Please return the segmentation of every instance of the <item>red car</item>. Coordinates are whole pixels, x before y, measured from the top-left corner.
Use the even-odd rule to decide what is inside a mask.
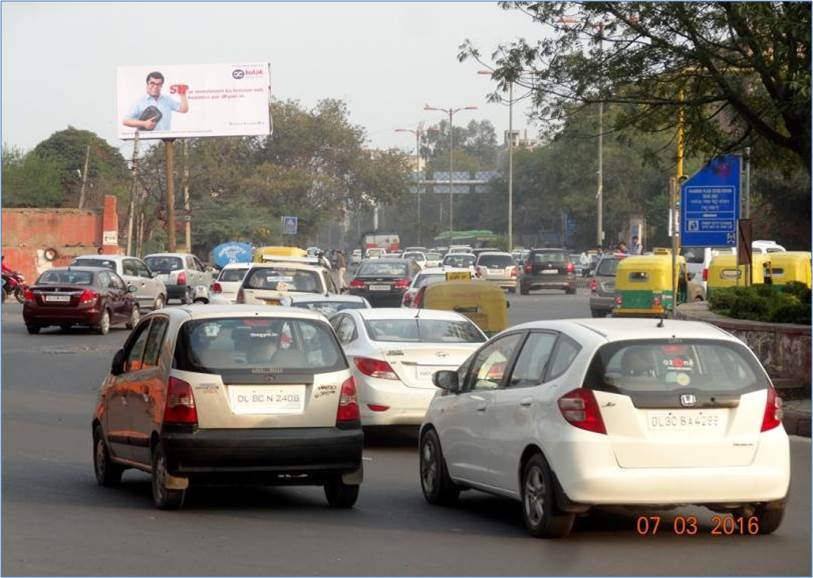
[[[131,330],[140,320],[140,311],[134,296],[136,288],[128,285],[114,272],[107,269],[92,267],[66,267],[46,270],[25,292],[23,316],[29,334],[37,334],[43,327],[57,325],[67,332],[73,325],[90,326],[103,335],[108,333],[111,325],[123,323]]]

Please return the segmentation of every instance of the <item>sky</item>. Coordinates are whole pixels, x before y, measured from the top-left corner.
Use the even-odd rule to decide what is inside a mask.
[[[480,109],[456,114],[455,124],[487,119],[495,125],[500,143],[508,124],[508,108],[485,100],[495,84],[488,76],[476,74],[481,67],[474,61],[457,62],[458,47],[467,37],[487,56],[499,44],[518,38],[537,39],[545,30],[522,13],[500,9],[495,2],[427,3],[344,2],[330,3],[16,3],[2,2],[2,142],[28,151],[53,133],[69,126],[93,131],[124,152],[127,147],[116,137],[116,66],[194,64],[267,61],[271,63],[271,92],[276,98],[297,100],[307,108],[324,98],[340,98],[348,104],[351,122],[365,128],[369,147],[414,150],[414,136],[395,132],[395,128],[415,128],[419,122],[435,123],[445,117],[441,112],[423,112],[424,103],[443,108],[476,105]],[[514,104],[514,129],[536,131],[526,122],[527,100]]]

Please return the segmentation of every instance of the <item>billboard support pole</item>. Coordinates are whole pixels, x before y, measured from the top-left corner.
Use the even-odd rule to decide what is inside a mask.
[[[184,218],[185,226],[185,242],[187,252],[191,253],[191,215],[189,191],[188,183],[189,179],[189,167],[188,144],[188,139],[183,139],[183,152],[184,156],[183,179],[184,210],[185,212]]]
[[[133,243],[132,244],[135,213],[135,200],[137,192],[138,175],[139,171],[138,166],[138,155],[139,133],[136,129],[133,146],[132,167],[133,181],[132,179],[130,202],[128,215],[127,236],[127,255],[132,255]]]
[[[744,214],[745,212],[745,219],[750,219],[750,206],[751,202],[750,195],[750,172],[751,168],[750,157],[750,147],[745,148],[745,159],[744,184],[743,189],[745,201]],[[746,267],[746,286],[751,286],[753,282],[752,260]],[[738,235],[738,243],[739,241],[739,233]]]
[[[175,217],[175,209],[174,205],[175,201],[174,172],[174,139],[163,139],[165,150],[165,171],[167,182],[167,219],[166,223],[167,233],[167,242],[168,252],[176,252]]]

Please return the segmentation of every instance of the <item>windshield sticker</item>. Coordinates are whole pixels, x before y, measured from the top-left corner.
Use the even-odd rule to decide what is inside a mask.
[[[215,338],[219,335],[220,331],[220,325],[207,325],[203,327],[206,336],[211,338]]]

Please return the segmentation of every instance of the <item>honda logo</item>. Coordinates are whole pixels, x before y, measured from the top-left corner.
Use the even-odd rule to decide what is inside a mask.
[[[697,401],[695,395],[691,394],[682,394],[680,397],[680,402],[682,406],[686,407],[690,407],[695,405]]]
[[[448,357],[448,354],[444,352],[436,352],[436,356],[440,358],[444,358]]]

